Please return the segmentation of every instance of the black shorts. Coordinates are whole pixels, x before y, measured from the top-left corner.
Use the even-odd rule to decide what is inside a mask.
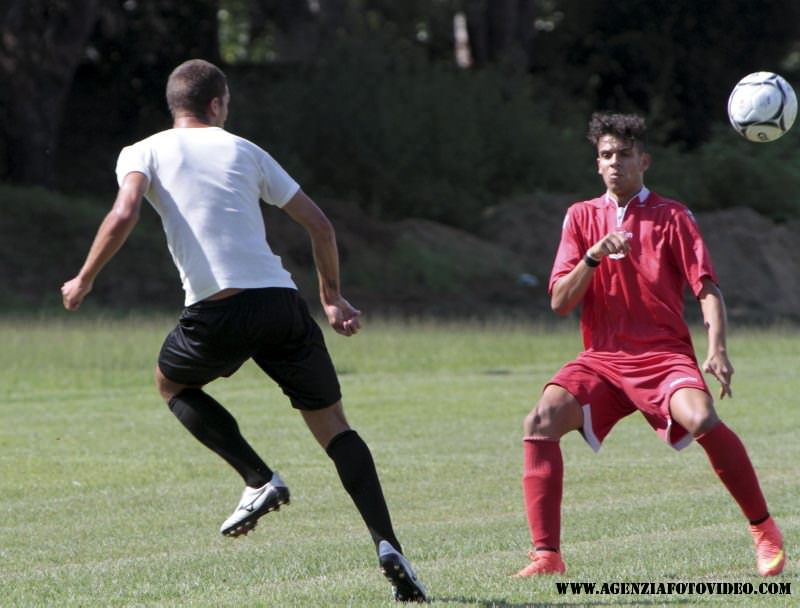
[[[191,386],[202,386],[221,376],[229,376],[250,358],[279,385],[294,407],[303,410],[315,410],[330,406],[341,398],[339,382],[320,329],[309,313],[306,303],[293,288],[263,288],[246,290],[224,299],[196,303],[184,309],[177,325],[167,336],[160,351],[158,362],[161,371],[170,381]]]

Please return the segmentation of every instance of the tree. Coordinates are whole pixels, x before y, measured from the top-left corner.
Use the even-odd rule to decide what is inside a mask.
[[[77,3],[66,0],[11,0],[4,3],[0,17],[0,78],[3,83],[0,94],[0,176],[15,182],[48,185],[53,183],[53,157],[63,116],[63,107],[77,66],[82,57],[85,46],[99,15],[99,0],[86,0]]]
[[[466,13],[470,38],[471,53],[477,65],[507,62],[526,71],[530,66],[530,56],[534,30],[534,0],[466,0]]]
[[[139,0],[108,8],[104,15],[104,27],[97,28],[88,41],[89,57],[82,67],[82,82],[89,91],[100,86],[112,102],[105,115],[121,121],[117,128],[138,124],[140,116],[159,112],[165,108],[164,92],[167,75],[180,63],[188,59],[201,58],[217,64],[221,64],[218,31],[219,0],[194,0],[190,2],[179,0]]]
[[[87,91],[78,91],[78,95],[100,95],[95,105],[99,115],[105,120],[118,119],[123,125],[136,124],[139,114],[155,105],[162,106],[165,75],[181,61],[198,56],[216,62],[220,61],[217,27],[218,0],[196,0],[190,3],[179,0],[142,0],[121,3],[108,0],[9,0],[0,7],[0,76],[4,85],[0,88],[0,179],[21,184],[55,185],[55,164],[66,105],[78,68],[88,73],[88,81],[82,81]],[[79,132],[84,123],[93,124],[94,117],[85,116],[75,116]],[[119,125],[109,125],[109,130],[120,129]]]

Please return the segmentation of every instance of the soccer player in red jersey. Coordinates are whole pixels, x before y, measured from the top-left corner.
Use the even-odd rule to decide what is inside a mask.
[[[711,465],[748,520],[756,547],[758,571],[763,577],[780,574],[785,562],[782,534],[770,515],[748,454],[738,436],[719,419],[701,370],[714,376],[721,384],[720,397],[731,396],[732,366],[726,353],[726,311],[710,257],[691,212],[682,204],[647,190],[642,179],[652,160],[645,147],[646,123],[637,115],[595,113],[589,124],[589,139],[597,149],[597,168],[608,190],[593,200],[575,203],[568,209],[549,284],[552,310],[564,316],[581,304],[581,328],[585,350],[574,360],[564,365],[546,385],[536,406],[524,419],[524,457],[523,492],[532,541],[531,562],[516,574],[522,577],[566,572],[560,552],[560,513],[563,483],[563,464],[559,438],[576,429],[596,452],[616,422],[638,409],[658,434],[677,450],[696,440],[707,453]],[[696,360],[690,334],[683,316],[683,295],[686,284],[698,300],[708,334],[708,354],[701,368]]]

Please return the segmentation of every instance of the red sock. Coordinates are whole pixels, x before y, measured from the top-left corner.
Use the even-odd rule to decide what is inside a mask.
[[[762,520],[768,515],[767,505],[751,462],[744,446],[738,436],[721,421],[708,432],[696,437],[697,442],[704,448],[713,468],[734,499],[738,503],[746,518],[751,522]]]
[[[532,543],[535,549],[548,549],[558,551],[560,546],[560,513],[563,489],[563,462],[559,442],[556,440],[526,437],[524,443],[523,491],[528,522],[530,530]]]

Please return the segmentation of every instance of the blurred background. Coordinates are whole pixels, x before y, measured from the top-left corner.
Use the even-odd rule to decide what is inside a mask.
[[[748,72],[766,70],[781,73],[795,88],[800,82],[800,2],[793,0],[619,0],[74,0],[1,0],[0,15],[0,312],[57,311],[60,284],[76,272],[116,191],[114,168],[120,147],[171,125],[163,94],[167,76],[178,63],[197,56],[218,63],[228,74],[232,97],[228,129],[265,147],[333,218],[340,239],[345,293],[358,306],[388,315],[548,316],[546,282],[567,204],[595,196],[603,190],[584,131],[593,110],[635,111],[647,117],[654,162],[645,182],[649,187],[686,203],[695,212],[712,251],[732,316],[749,322],[800,321],[800,199],[800,127],[773,143],[753,144],[738,136],[728,124],[726,102],[733,85]],[[128,245],[101,276],[89,307],[118,310],[179,307],[182,297],[155,212],[147,210]],[[316,297],[308,242],[279,212],[265,208],[268,237],[313,303]]]

